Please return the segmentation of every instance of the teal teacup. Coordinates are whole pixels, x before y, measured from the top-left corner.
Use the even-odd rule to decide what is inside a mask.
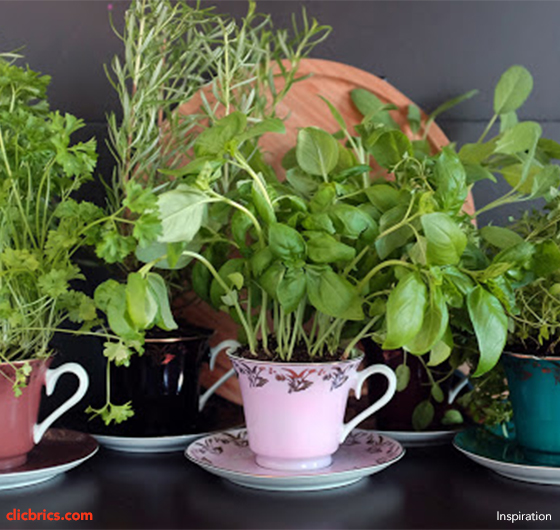
[[[540,464],[551,465],[560,465],[560,357],[535,357],[525,354],[505,353],[502,358],[508,381],[518,443],[523,447],[525,455],[528,459]]]

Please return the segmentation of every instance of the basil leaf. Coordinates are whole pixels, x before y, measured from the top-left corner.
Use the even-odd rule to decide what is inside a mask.
[[[551,240],[545,241],[537,245],[534,259],[535,265],[535,272],[538,276],[545,277],[559,270],[560,268],[560,250],[555,242]]]
[[[444,210],[456,212],[460,211],[468,194],[465,169],[458,156],[452,149],[445,147],[437,158],[434,170],[434,180],[436,184],[436,191],[435,195],[438,201],[442,206]]]
[[[412,272],[403,277],[388,297],[386,321],[387,333],[382,349],[391,350],[400,348],[414,339],[421,330],[427,301],[427,289],[418,272]]]
[[[285,312],[288,313],[293,312],[298,306],[305,294],[306,290],[306,277],[303,269],[288,268],[280,280],[277,287],[277,292],[278,300]]]
[[[194,150],[197,157],[217,155],[224,151],[227,143],[235,138],[245,130],[246,124],[246,115],[238,110],[217,121],[210,127],[201,132],[198,136],[194,146]]]
[[[473,376],[476,377],[482,375],[492,369],[497,363],[505,345],[507,337],[507,317],[502,306],[497,298],[479,285],[472,290],[467,297],[467,305],[470,318],[474,328],[480,353],[480,360]]]
[[[309,301],[316,309],[325,314],[337,318],[343,318],[349,320],[363,320],[364,316],[361,305],[361,301],[355,288],[350,282],[343,277],[335,273],[331,267],[325,266],[310,266],[306,266],[306,276]]]
[[[411,373],[409,366],[405,364],[400,364],[402,365],[397,366],[395,370],[395,374],[397,378],[397,386],[396,388],[397,392],[403,391],[407,388],[410,381]]]
[[[502,250],[509,248],[524,242],[523,238],[511,230],[505,228],[494,226],[486,226],[481,229],[480,233],[483,239],[492,245]]]
[[[465,234],[449,216],[443,213],[437,212],[421,216],[421,221],[427,241],[427,258],[429,263],[433,265],[454,265],[458,264],[467,244],[467,239]]]
[[[378,164],[384,168],[391,170],[406,156],[413,156],[413,151],[412,144],[406,135],[399,130],[391,130],[375,136],[372,142],[367,145],[368,150]]]
[[[155,318],[155,324],[160,328],[167,331],[170,331],[179,328],[173,317],[170,306],[168,293],[166,284],[162,277],[154,273],[148,273],[147,276],[148,286],[151,293],[157,304],[157,312]]]
[[[333,263],[339,261],[350,261],[355,257],[356,253],[355,249],[338,241],[329,234],[319,232],[312,236],[307,243],[307,250],[310,260],[316,263],[322,264]]]
[[[440,340],[443,336],[447,328],[449,319],[447,306],[441,289],[436,286],[432,286],[430,300],[426,308],[423,318],[422,326],[420,330],[413,339],[404,345],[405,349],[414,354],[420,355],[429,352]]]
[[[413,428],[417,431],[421,431],[427,428],[433,420],[435,412],[434,408],[432,404],[428,399],[419,403],[416,407],[413,412],[412,419],[412,424]]]
[[[158,198],[158,205],[162,228],[162,233],[157,240],[164,243],[185,242],[189,242],[195,237],[199,230],[205,217],[207,198],[204,194],[194,189],[184,185],[179,185],[177,189],[162,193]]]
[[[321,129],[313,127],[307,127],[299,131],[296,146],[296,154],[298,163],[301,169],[310,174],[326,177],[337,165],[339,154],[338,142],[329,134]]]
[[[131,321],[135,328],[139,330],[145,329],[151,326],[157,314],[158,306],[156,301],[149,288],[147,280],[139,273],[129,273],[125,290],[127,311]]]
[[[282,223],[273,223],[269,228],[269,243],[272,253],[280,259],[291,261],[302,260],[305,256],[305,252],[306,248],[304,239],[298,231]]]

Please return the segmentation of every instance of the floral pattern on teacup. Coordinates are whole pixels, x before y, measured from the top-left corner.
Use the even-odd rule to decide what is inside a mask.
[[[265,375],[269,375],[275,380],[279,382],[286,382],[288,393],[295,393],[302,392],[306,390],[316,383],[323,381],[330,381],[330,392],[340,388],[347,382],[354,365],[350,364],[343,367],[336,365],[326,368],[315,369],[307,368],[300,370],[289,368],[254,364],[237,359],[232,359],[233,366],[239,378],[246,377],[250,387],[253,388],[263,387],[272,380]]]

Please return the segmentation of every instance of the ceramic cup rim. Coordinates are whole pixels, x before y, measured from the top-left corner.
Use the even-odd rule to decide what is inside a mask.
[[[528,360],[547,361],[560,361],[560,356],[540,356],[529,354],[512,352],[508,351],[504,351],[503,354],[508,355],[512,357]]]
[[[179,337],[153,338],[146,338],[144,342],[147,344],[173,344],[177,343],[184,342],[198,341],[208,339],[208,336],[199,335],[201,336]]]
[[[252,359],[235,355],[235,353],[227,352],[228,358],[235,360],[270,366],[270,365],[283,367],[290,366],[330,366],[334,365],[354,363],[358,361],[363,361],[365,355],[362,351],[357,357],[342,360],[325,362],[315,362],[311,361],[307,362],[300,362],[272,361],[256,359]]]

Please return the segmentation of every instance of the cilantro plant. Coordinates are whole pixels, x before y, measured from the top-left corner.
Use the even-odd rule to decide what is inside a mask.
[[[70,331],[62,326],[67,320],[83,326],[73,332],[114,338],[102,329],[93,331],[93,327],[99,324],[95,303],[85,294],[73,288],[74,282],[86,279],[72,258],[79,249],[98,241],[105,226],[127,221],[123,218],[124,208],[107,215],[102,209],[87,201],[78,202],[71,196],[91,177],[97,159],[95,140],[72,144],[71,135],[84,126],[83,122],[71,115],[50,111],[45,97],[50,78],[14,64],[18,57],[13,55],[0,56],[0,360],[9,363],[52,356],[51,340],[56,331]],[[20,394],[29,374],[30,364],[23,364],[18,369],[14,385],[16,394]]]

